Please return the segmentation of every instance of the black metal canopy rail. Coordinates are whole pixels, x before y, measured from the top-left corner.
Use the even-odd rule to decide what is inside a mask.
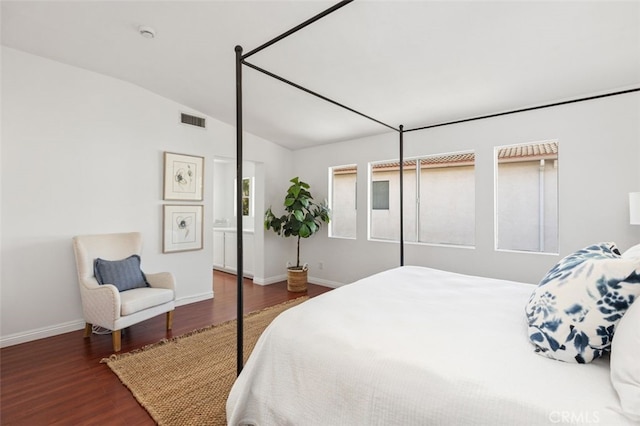
[[[243,126],[242,89],[242,65],[246,66],[325,101],[347,110],[399,133],[400,195],[400,266],[404,265],[403,205],[403,185],[404,133],[428,129],[530,111],[597,99],[640,91],[640,87],[562,101],[462,119],[422,126],[405,130],[403,124],[395,127],[356,110],[246,61],[246,59],[349,4],[355,0],[343,0],[331,7],[243,55],[243,49],[240,45],[235,47],[236,57],[236,115],[237,119],[236,134],[236,208],[238,212],[242,211],[242,166]],[[241,373],[243,366],[243,247],[241,235],[238,232],[237,243],[237,374]],[[242,229],[242,215],[237,215],[237,229]]]

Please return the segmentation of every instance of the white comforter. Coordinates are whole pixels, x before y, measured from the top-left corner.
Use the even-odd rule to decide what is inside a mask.
[[[227,402],[227,422],[232,425],[507,425],[599,424],[608,426],[634,424],[619,414],[619,401],[610,381],[608,358],[585,365],[564,363],[536,355],[527,337],[524,307],[534,287],[528,284],[456,274],[427,268],[406,266],[383,272],[324,294],[286,311],[274,320],[261,337],[243,371],[234,385]]]

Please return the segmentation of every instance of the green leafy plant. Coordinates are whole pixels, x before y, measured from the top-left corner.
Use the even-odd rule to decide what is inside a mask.
[[[329,223],[330,219],[330,214],[326,202],[319,204],[314,202],[313,198],[309,190],[310,186],[296,177],[290,180],[292,184],[288,189],[284,201],[284,205],[286,213],[279,217],[273,213],[271,207],[265,212],[264,225],[266,230],[271,229],[279,235],[286,237],[297,237],[297,253],[296,268],[300,268],[300,238],[308,238],[320,230],[322,223]]]

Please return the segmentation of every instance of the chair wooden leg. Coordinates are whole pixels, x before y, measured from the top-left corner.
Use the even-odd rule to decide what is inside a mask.
[[[172,311],[167,312],[166,317],[166,328],[167,330],[171,330],[173,321],[174,310],[170,310]]]
[[[90,337],[92,333],[92,324],[86,323],[85,322],[84,336],[82,337],[86,338]]]
[[[119,352],[121,349],[121,330],[113,330],[112,332],[112,336],[113,348],[114,352]]]

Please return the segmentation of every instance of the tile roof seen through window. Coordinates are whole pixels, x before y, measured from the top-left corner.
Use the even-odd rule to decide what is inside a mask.
[[[449,154],[434,156],[427,157],[420,160],[421,165],[434,164],[441,164],[464,163],[473,163],[475,160],[475,155],[472,151],[467,153],[461,153]]]
[[[556,141],[545,141],[536,143],[515,145],[500,147],[497,151],[497,155],[499,162],[532,161],[543,159],[557,159],[558,151],[558,145]],[[471,152],[464,152],[429,156],[419,159],[421,168],[430,167],[445,167],[469,165],[473,165],[475,161],[475,153]],[[386,162],[376,163],[372,166],[374,170],[391,170],[399,168],[399,161],[390,161]],[[356,173],[356,165],[337,167],[333,169],[333,174],[339,174]],[[416,168],[417,159],[405,160],[403,164],[404,168]]]
[[[403,166],[408,169],[415,168],[418,160],[420,161],[420,167],[425,168],[444,167],[473,165],[475,161],[475,154],[472,152],[468,152],[464,153],[455,153],[430,156],[419,159],[413,159],[404,161]],[[390,162],[377,163],[373,165],[373,170],[383,170],[381,169],[391,170],[399,168],[399,161],[392,161]]]
[[[558,150],[557,142],[553,141],[543,142],[531,144],[525,144],[501,147],[498,151],[498,159],[515,158],[529,158],[533,157],[542,158],[557,158]]]

